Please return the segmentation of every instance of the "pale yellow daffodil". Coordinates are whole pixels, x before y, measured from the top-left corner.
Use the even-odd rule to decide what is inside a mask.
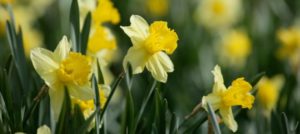
[[[42,125],[44,126],[40,126],[37,130],[37,134],[51,134],[51,129],[46,125]],[[23,132],[15,132],[17,133],[13,133],[16,134],[27,134]]]
[[[271,112],[276,106],[279,95],[279,94],[284,83],[284,77],[281,75],[277,75],[271,78],[264,77],[259,81],[258,86],[258,90],[257,97],[264,111],[265,116],[269,116]]]
[[[71,46],[66,37],[64,37],[59,43],[57,47],[54,52],[41,48],[36,48],[31,51],[31,59],[34,67],[37,72],[49,87],[49,93],[51,104],[52,109],[54,113],[54,116],[56,120],[58,119],[64,98],[64,88],[66,87],[72,97],[84,100],[88,100],[94,98],[94,93],[91,87],[89,82],[92,70],[91,63],[91,58],[75,52],[70,52]]]
[[[175,31],[168,28],[167,22],[161,21],[156,21],[149,26],[147,22],[141,17],[137,15],[132,15],[130,19],[131,25],[129,26],[121,26],[125,33],[129,36],[131,40],[133,45],[128,51],[124,59],[123,64],[124,69],[127,67],[127,63],[131,64],[133,70],[133,74],[137,74],[142,72],[145,67],[149,70],[154,78],[159,81],[165,83],[167,80],[168,72],[174,72],[174,67],[172,62],[167,54],[171,54],[176,50],[177,46],[178,37]]]
[[[214,76],[214,84],[212,93],[208,94],[208,95],[203,97],[202,100],[202,104],[207,111],[207,103],[211,104],[212,107],[215,111],[218,110],[222,118],[222,120],[228,128],[229,128],[234,132],[238,131],[237,130],[238,126],[235,120],[234,121],[234,116],[231,107],[236,106],[242,106],[242,108],[246,108],[251,109],[254,101],[254,97],[248,92],[252,89],[252,87],[248,82],[243,79],[245,78],[239,78],[233,81],[231,85],[227,88],[225,87],[223,78],[220,67],[217,65],[212,72]]]

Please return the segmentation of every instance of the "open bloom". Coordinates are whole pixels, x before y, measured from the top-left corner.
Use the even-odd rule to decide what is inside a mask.
[[[281,43],[281,46],[278,51],[278,56],[280,59],[284,59],[288,60],[288,61],[294,69],[298,69],[299,66],[300,68],[300,26],[296,25],[288,28],[282,28],[277,31],[277,37]]]
[[[237,30],[232,30],[228,32],[223,33],[221,39],[217,45],[219,45],[216,47],[219,54],[219,58],[222,64],[227,66],[236,68],[240,68],[244,66],[247,59],[251,52],[251,43],[249,38],[245,32]]]
[[[204,26],[209,29],[220,29],[227,28],[231,26],[238,21],[240,17],[242,12],[241,7],[242,5],[241,0],[201,0],[195,14],[195,17],[196,21]]]
[[[66,37],[63,37],[54,52],[52,52],[42,48],[36,48],[31,51],[31,59],[34,67],[37,72],[49,87],[49,93],[51,106],[54,113],[55,119],[58,119],[61,108],[64,98],[64,88],[66,87],[72,97],[84,100],[88,100],[93,98],[94,94],[92,89],[91,89],[89,80],[91,75],[91,61],[90,57],[85,56],[80,54],[81,53],[70,52],[71,46]]]
[[[130,19],[131,25],[125,27],[121,27],[124,31],[130,38],[132,42],[133,46],[129,49],[124,59],[123,64],[124,68],[126,68],[128,62],[131,64],[133,70],[133,74],[137,74],[142,72],[145,67],[150,71],[153,77],[157,80],[161,82],[167,82],[167,72],[174,72],[174,67],[172,62],[167,54],[171,54],[176,50],[177,46],[178,37],[175,31],[168,28],[167,26],[167,22],[161,21],[155,21],[149,26],[147,22],[141,17],[137,15],[132,15]]]
[[[273,108],[277,107],[276,106],[279,95],[279,94],[284,83],[284,79],[283,76],[279,75],[278,75],[271,78],[264,77],[259,81],[258,86],[258,90],[257,97],[264,111],[265,115],[269,116],[269,115]]]
[[[207,103],[211,104],[212,107],[215,111],[218,110],[226,126],[232,130],[234,132],[238,131],[237,130],[238,126],[234,118],[231,107],[236,106],[241,106],[242,108],[246,108],[251,109],[254,101],[254,96],[252,96],[249,92],[252,88],[252,87],[248,82],[243,79],[245,78],[238,78],[232,82],[231,86],[227,88],[225,87],[223,77],[219,66],[217,65],[212,72],[214,76],[214,84],[212,93],[208,94],[208,95],[203,97],[202,100],[202,104],[207,111]]]

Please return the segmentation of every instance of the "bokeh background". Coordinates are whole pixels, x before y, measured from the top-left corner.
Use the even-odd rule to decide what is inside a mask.
[[[242,111],[236,118],[239,125],[238,133],[281,133],[280,113],[285,112],[291,124],[295,124],[300,118],[300,25],[299,21],[300,5],[300,0],[192,0],[112,0],[114,6],[120,14],[120,22],[116,24],[108,23],[104,25],[110,28],[117,41],[117,51],[109,68],[115,78],[123,70],[122,61],[128,49],[132,45],[127,35],[119,27],[130,25],[129,18],[134,14],[142,16],[150,23],[159,20],[167,21],[169,27],[175,30],[179,37],[178,46],[175,52],[170,56],[174,64],[175,71],[170,73],[166,84],[161,84],[161,93],[168,101],[170,110],[178,116],[178,123],[201,101],[201,97],[210,93],[213,85],[213,76],[211,71],[216,64],[221,66],[226,86],[229,86],[231,82],[238,77],[244,77],[248,80],[257,74],[262,72],[266,73],[267,84],[255,87],[260,90],[265,88],[266,92],[260,94],[261,102],[257,94],[255,104],[251,110]],[[70,31],[69,16],[71,0],[7,0],[12,3],[12,7],[18,24],[22,27],[26,54],[30,53],[30,48],[42,47],[53,51],[63,35],[70,37]],[[124,109],[125,101],[125,82],[122,82],[110,107],[107,118],[110,133],[118,133],[120,129],[121,114]],[[133,90],[133,97],[136,107],[140,106],[153,80],[149,72],[145,71],[141,74],[134,75]],[[6,0],[0,0],[0,65],[4,67],[10,53],[5,31],[5,21],[8,17],[6,11]],[[202,125],[197,132],[207,132],[207,125]],[[230,133],[226,127],[222,126],[222,131]],[[49,123],[48,119],[41,119],[41,122]],[[276,104],[264,104],[271,101]],[[50,100],[44,99],[45,103]]]

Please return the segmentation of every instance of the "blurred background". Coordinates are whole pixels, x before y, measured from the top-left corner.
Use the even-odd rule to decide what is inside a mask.
[[[129,18],[134,14],[144,17],[150,24],[154,21],[161,20],[167,21],[170,28],[175,30],[179,37],[178,46],[175,52],[170,56],[174,64],[175,71],[169,74],[167,84],[160,84],[162,96],[168,100],[170,111],[174,112],[179,118],[178,123],[184,119],[201,100],[202,96],[206,95],[211,92],[213,84],[213,76],[211,71],[216,64],[221,66],[226,87],[230,85],[233,80],[239,77],[244,77],[248,80],[259,73],[266,72],[265,76],[256,87],[258,91],[254,105],[251,110],[242,111],[236,118],[239,125],[238,133],[280,133],[280,113],[285,111],[291,124],[295,124],[300,118],[300,22],[299,18],[300,8],[300,0],[187,0],[110,0],[119,14],[119,21],[104,21],[103,25],[110,30],[116,41],[116,48],[108,66],[109,77],[108,84],[123,71],[122,61],[128,49],[132,45],[128,36],[119,27],[130,25]],[[64,34],[70,37],[70,27],[69,16],[71,0],[0,0],[0,65],[4,66],[10,54],[5,28],[5,21],[9,18],[6,8],[7,3],[11,3],[17,25],[22,27],[24,42],[24,50],[29,62],[30,49],[37,47],[43,47],[53,51]],[[125,82],[123,82],[114,97],[108,113],[107,120],[111,124],[107,127],[111,133],[118,133],[120,129],[120,115],[124,109],[125,99]],[[145,71],[141,74],[135,75],[132,89],[135,106],[139,107],[151,86],[153,79],[149,72]],[[202,125],[197,132],[207,132],[206,126]],[[223,131],[230,133],[227,127],[222,127]],[[84,4],[81,9],[79,1],[80,10],[84,10]]]

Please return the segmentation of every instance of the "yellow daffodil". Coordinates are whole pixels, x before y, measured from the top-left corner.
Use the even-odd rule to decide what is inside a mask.
[[[74,98],[72,98],[72,103],[74,104],[78,104],[80,107],[83,113],[85,118],[88,118],[95,110],[95,106],[94,99],[86,100],[82,100]],[[100,105],[102,110],[102,107],[103,109],[105,104],[107,100],[107,98],[108,96],[110,91],[110,87],[106,85],[98,85],[99,89]]]
[[[217,64],[212,72],[214,76],[214,84],[212,93],[208,94],[208,95],[203,97],[202,100],[202,104],[207,111],[207,103],[211,104],[212,107],[215,111],[218,110],[222,118],[222,120],[228,128],[229,128],[234,132],[238,131],[237,130],[238,126],[234,118],[231,107],[236,106],[241,106],[242,108],[246,108],[251,109],[254,101],[254,97],[248,92],[252,89],[252,87],[248,82],[243,79],[245,78],[238,78],[232,82],[231,86],[227,88],[225,87],[223,78],[220,67]]]
[[[172,62],[167,54],[171,54],[176,50],[177,46],[178,37],[175,31],[168,28],[167,22],[161,21],[155,21],[149,26],[147,22],[141,17],[137,15],[132,15],[130,19],[131,25],[125,27],[121,27],[124,31],[130,38],[132,42],[133,46],[129,49],[124,59],[123,64],[124,69],[127,67],[127,63],[131,64],[133,70],[133,74],[137,74],[142,72],[145,67],[150,71],[153,77],[157,80],[161,82],[167,82],[167,72],[174,72],[174,67]]]
[[[220,60],[224,65],[237,68],[240,68],[244,66],[248,56],[250,55],[251,51],[251,43],[249,38],[245,32],[237,30],[233,30],[223,34],[219,43],[217,44],[218,46],[216,47],[219,54]]]
[[[155,17],[165,16],[167,14],[169,6],[169,0],[146,0],[146,3],[145,3],[148,10],[151,15]]]
[[[92,13],[93,22],[96,24],[101,24],[106,22],[110,22],[114,24],[115,24],[119,23],[120,19],[120,16],[118,10],[114,7],[112,2],[110,1],[112,0],[98,0],[98,5],[94,11]]]
[[[293,68],[296,69],[299,67],[300,67],[300,27],[298,26],[292,26],[288,28],[282,28],[278,30],[277,35],[278,38],[281,43],[281,46],[278,52],[278,57],[281,59],[287,59],[290,63]]]
[[[258,86],[258,90],[257,97],[261,105],[264,110],[265,115],[269,116],[270,113],[276,106],[279,95],[279,94],[284,83],[284,79],[283,76],[279,75],[278,75],[271,78],[264,77],[259,81]]]
[[[55,119],[59,119],[58,118],[60,111],[64,98],[64,88],[66,87],[72,97],[84,100],[88,100],[93,98],[94,93],[90,86],[90,82],[89,82],[92,70],[91,65],[91,58],[75,52],[70,52],[71,46],[66,37],[63,37],[54,52],[52,52],[42,48],[36,48],[31,51],[31,59],[34,67],[37,72],[49,87],[49,96],[50,96],[52,111],[53,109]]]
[[[240,16],[242,12],[241,7],[242,5],[241,0],[201,0],[195,14],[195,17],[196,21],[204,26],[209,29],[221,29],[226,28],[232,25],[238,21]]]

